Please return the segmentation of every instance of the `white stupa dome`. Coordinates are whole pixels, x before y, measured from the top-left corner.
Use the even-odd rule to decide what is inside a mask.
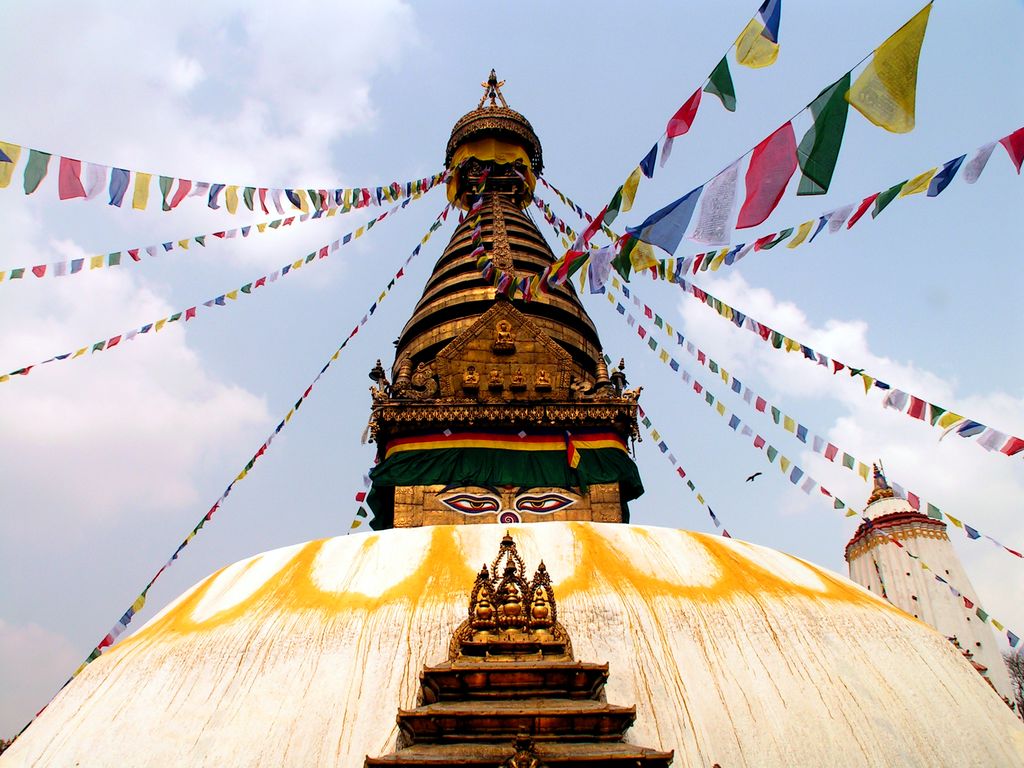
[[[841,576],[760,546],[691,532],[639,526],[554,522],[509,527],[526,563],[545,562],[553,580],[560,620],[571,636],[577,660],[610,663],[609,701],[637,706],[636,723],[626,736],[631,742],[675,752],[675,766],[1024,766],[1024,726],[944,637]],[[505,528],[491,524],[403,529],[310,542],[265,553],[224,568],[195,586],[90,666],[66,688],[0,760],[1,766],[361,766],[365,757],[395,749],[397,709],[415,706],[420,669],[445,658],[452,630],[466,616],[468,591],[481,564],[492,559]]]

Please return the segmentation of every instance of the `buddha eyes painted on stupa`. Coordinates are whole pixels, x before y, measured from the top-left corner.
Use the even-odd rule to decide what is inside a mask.
[[[534,489],[514,488],[499,490],[491,488],[477,487],[447,488],[437,499],[449,509],[464,515],[471,516],[492,514],[497,516],[497,521],[503,523],[515,523],[524,521],[524,515],[546,515],[569,508],[578,503],[580,497],[573,493],[538,488]]]

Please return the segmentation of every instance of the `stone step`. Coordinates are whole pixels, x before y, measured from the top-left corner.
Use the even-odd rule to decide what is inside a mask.
[[[584,766],[588,768],[665,768],[672,763],[673,752],[663,752],[623,743],[569,743],[547,744],[536,742],[535,752],[542,764],[551,768],[568,768],[572,766]],[[366,766],[385,766],[389,768],[419,768],[427,766],[459,766],[463,768],[495,768],[503,764],[514,752],[510,741],[503,744],[464,743],[416,745],[379,758],[367,758]]]
[[[469,662],[461,661],[425,668],[421,676],[424,704],[453,700],[484,700],[508,698],[524,699],[538,698],[598,699],[608,678],[608,665],[568,661],[554,662],[538,662],[527,665],[514,662]]]
[[[540,699],[468,702],[444,701],[422,706],[414,710],[400,710],[397,719],[400,730],[411,743],[435,743],[468,741],[497,743],[509,741],[519,734],[526,734],[539,742],[567,739],[574,741],[621,741],[625,732],[635,721],[635,708],[618,706],[591,700]]]

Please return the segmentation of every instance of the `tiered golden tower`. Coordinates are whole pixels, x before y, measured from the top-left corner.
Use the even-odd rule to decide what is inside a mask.
[[[627,502],[644,490],[628,449],[636,434],[636,392],[627,391],[622,365],[609,374],[596,330],[570,284],[552,286],[536,279],[556,259],[527,212],[543,162],[540,142],[527,119],[507,106],[493,71],[479,105],[456,123],[447,146],[448,196],[462,219],[426,285],[423,294],[399,338],[390,380],[380,361],[370,375],[375,382],[370,431],[379,448],[370,500],[374,529],[440,524],[558,520],[628,521]]]

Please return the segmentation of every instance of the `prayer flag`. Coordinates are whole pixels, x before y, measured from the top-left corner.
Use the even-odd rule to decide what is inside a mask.
[[[936,196],[944,190],[954,178],[964,160],[966,155],[961,156],[945,163],[932,179],[928,187],[927,196],[932,197]]]
[[[136,172],[135,177],[135,183],[133,193],[132,208],[138,210],[145,210],[148,201],[149,189],[151,178],[151,173]]]
[[[41,152],[34,149],[30,149],[29,156],[24,173],[24,191],[26,195],[30,195],[36,191],[47,173],[49,160],[50,162],[51,153]]]
[[[847,222],[847,229],[850,229],[867,211],[879,196],[879,193],[874,193],[862,200]]]
[[[797,166],[797,149],[792,123],[788,121],[754,148],[745,177],[746,198],[741,208],[736,228],[749,228],[763,223],[777,206]]]
[[[704,91],[718,97],[721,101],[724,108],[731,112],[736,112],[736,96],[727,57],[723,58],[716,66],[709,77],[707,85],[704,87]]]
[[[978,179],[983,171],[995,147],[995,142],[991,142],[978,149],[974,155],[965,167],[963,176],[966,183],[971,184],[975,183]]]
[[[903,197],[927,191],[929,188],[933,177],[937,174],[939,169],[937,167],[929,170],[912,178],[905,183],[898,196]]]
[[[1019,175],[1021,172],[1022,163],[1024,163],[1024,127],[1023,127],[1000,139],[1000,144],[1002,144],[1006,150]]]
[[[226,188],[225,197],[225,201],[227,209],[230,214],[235,214],[238,206],[238,187],[234,185],[231,185]]]
[[[4,159],[0,159],[0,189],[8,187],[13,176],[13,173],[21,153],[21,146],[5,142],[0,142],[0,154],[3,154]]]
[[[755,17],[751,19],[735,42],[737,63],[752,68],[761,68],[772,65],[777,58],[779,50],[778,36],[781,13],[781,0],[765,0]]]
[[[627,227],[627,231],[637,239],[655,245],[671,254],[676,250],[689,224],[697,202],[703,190],[701,186],[649,216],[644,222],[635,227]]]
[[[822,91],[809,106],[813,123],[801,140],[797,152],[802,175],[797,192],[797,196],[824,194],[828,191],[842,144],[848,112],[848,106],[845,95],[850,85],[850,74],[848,73],[835,83]]]
[[[739,161],[733,163],[705,185],[700,204],[700,211],[697,222],[689,239],[711,246],[721,246],[728,245],[732,219],[735,206]]]
[[[1006,455],[1013,456],[1024,450],[1024,440],[1018,437],[1010,436],[1004,446],[998,450]]]
[[[81,170],[81,161],[61,156],[59,165],[58,186],[59,199],[64,200],[87,196],[80,178]]]
[[[917,76],[919,57],[932,5],[928,3],[923,9],[876,49],[871,60],[845,95],[849,103],[871,122],[892,132],[903,133],[910,132],[914,128]]]
[[[191,190],[192,184],[190,180],[182,179],[178,179],[178,187],[169,203],[170,210],[176,208],[189,192]]]
[[[790,249],[796,248],[805,241],[814,224],[814,220],[802,223],[797,230],[795,237],[785,246]]]
[[[648,178],[652,178],[654,174],[654,169],[658,151],[658,145],[656,142],[651,149],[641,162],[640,167],[644,175]]]
[[[696,116],[700,101],[701,95],[701,90],[697,89],[690,97],[669,120],[666,129],[667,138],[671,139],[683,135],[688,132]]]
[[[641,176],[641,170],[638,166],[630,175],[621,189],[621,206],[620,211],[624,213],[630,211],[634,202]]]
[[[899,194],[906,182],[900,182],[877,195],[874,206],[871,213],[873,219],[886,208]]]

